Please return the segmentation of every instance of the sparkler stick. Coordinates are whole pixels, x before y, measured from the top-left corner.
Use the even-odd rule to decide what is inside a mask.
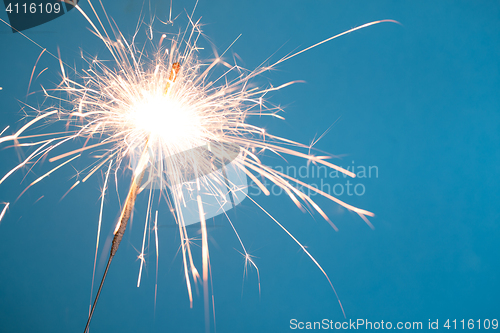
[[[89,326],[106,277],[112,260],[117,251],[126,229],[128,222],[133,210],[137,196],[140,191],[141,186],[146,169],[149,158],[148,149],[149,137],[146,142],[138,164],[133,175],[129,191],[117,225],[114,232],[114,236],[107,264],[101,281],[85,327],[84,333],[88,333]],[[180,69],[180,64],[176,61],[172,66],[166,86],[164,94],[167,96],[169,95],[174,82]]]

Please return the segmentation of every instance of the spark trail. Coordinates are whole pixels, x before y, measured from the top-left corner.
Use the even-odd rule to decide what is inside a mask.
[[[5,205],[1,213],[0,214],[0,224],[2,220],[7,211],[10,204],[11,203],[5,203]]]

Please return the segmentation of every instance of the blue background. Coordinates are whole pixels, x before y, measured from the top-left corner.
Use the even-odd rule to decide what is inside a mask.
[[[270,102],[284,106],[286,121],[255,120],[269,131],[307,144],[338,120],[316,147],[342,157],[334,161],[341,165],[378,166],[379,176],[356,181],[364,184],[367,192],[362,196],[340,196],[344,201],[376,213],[373,231],[359,217],[322,198],[314,197],[341,230],[337,233],[318,215],[302,214],[287,197],[259,196],[255,198],[306,246],[330,276],[349,318],[376,321],[421,321],[426,328],[429,319],[444,324],[445,319],[491,319],[500,317],[499,250],[500,102],[499,98],[500,8],[498,1],[252,1],[200,1],[194,17],[203,17],[204,32],[221,53],[241,33],[226,59],[237,53],[246,68],[253,69],[269,57],[274,60],[368,21],[390,18],[402,24],[385,23],[344,36],[283,63],[255,81],[261,86],[278,85],[294,80],[306,81],[270,95]],[[12,203],[0,226],[0,332],[82,332],[87,317],[102,175],[97,176],[59,200],[75,180],[70,178],[87,163],[80,160],[50,176],[13,203],[25,186],[49,169],[47,160],[21,183],[25,170],[0,185],[0,201]],[[217,332],[287,332],[292,317],[300,321],[343,320],[342,312],[327,281],[314,264],[278,226],[248,200],[229,214],[260,270],[262,291],[259,295],[255,269],[244,278],[244,263],[236,237],[224,217],[217,217],[209,231]],[[140,248],[146,201],[143,195],[138,202],[136,217],[112,265],[91,326],[93,332],[203,332],[203,294],[195,296],[194,309],[190,309],[178,251],[179,239],[176,228],[159,228],[160,256],[157,305],[154,310],[155,264],[151,250],[140,289],[135,287],[139,265],[135,248]],[[44,102],[39,86],[52,87],[61,80],[58,61],[44,53],[36,71],[49,67],[31,87],[39,94],[25,97],[31,72],[41,49],[4,25],[0,29],[2,48],[0,66],[0,130],[9,124],[14,131],[24,124],[20,110],[24,101],[36,107]],[[25,32],[28,36],[56,55],[58,46],[64,61],[81,69],[80,48],[89,55],[107,56],[103,44],[85,28],[90,26],[75,9],[60,18]],[[125,36],[133,35],[142,1],[105,1],[108,14],[114,18]],[[110,237],[119,209],[115,191],[105,205],[102,246]],[[14,149],[1,150],[0,176],[16,165],[19,157]],[[173,12],[181,23],[170,32],[185,26],[184,8],[190,13],[195,2],[174,0]],[[164,20],[168,17],[169,1],[151,1],[157,15]],[[287,165],[269,154],[262,161],[272,165]],[[99,280],[108,251],[104,250],[96,276]],[[172,223],[167,214],[160,212],[160,223]],[[200,57],[212,57],[209,44]],[[288,161],[298,167],[305,163],[293,158]],[[82,7],[89,14],[89,5],[83,0]],[[195,256],[201,270],[199,250]]]

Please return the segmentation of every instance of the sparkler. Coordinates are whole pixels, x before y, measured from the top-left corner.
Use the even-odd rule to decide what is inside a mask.
[[[313,199],[296,187],[303,186],[358,214],[371,227],[367,217],[373,213],[350,205],[318,189],[263,164],[258,156],[267,150],[280,156],[285,154],[303,158],[312,163],[321,164],[355,178],[353,173],[327,161],[328,156],[319,156],[301,152],[299,149],[310,150],[310,146],[270,134],[263,129],[249,123],[248,117],[265,115],[281,119],[280,108],[271,105],[265,101],[266,94],[286,87],[296,82],[285,83],[277,87],[260,88],[252,84],[253,79],[289,59],[331,40],[360,29],[383,22],[396,22],[391,20],[375,21],[346,31],[283,58],[272,64],[249,71],[236,64],[232,65],[222,60],[226,51],[209,63],[198,60],[200,24],[192,20],[194,12],[189,16],[189,24],[184,33],[169,38],[163,34],[150,53],[136,44],[136,33],[129,43],[117,27],[106,17],[113,33],[112,38],[89,0],[90,8],[96,17],[97,25],[79,6],[75,6],[93,28],[93,32],[106,46],[113,60],[113,67],[100,60],[85,58],[90,68],[82,70],[80,79],[73,79],[67,76],[64,62],[58,57],[64,80],[54,89],[43,89],[46,96],[70,105],[69,108],[51,106],[43,110],[34,110],[39,114],[14,134],[0,137],[0,142],[14,141],[15,145],[32,147],[34,151],[0,180],[0,184],[13,173],[29,164],[35,164],[75,138],[85,138],[87,142],[81,147],[49,158],[50,162],[59,164],[30,184],[22,193],[52,173],[88,152],[95,152],[99,158],[82,171],[83,178],[75,182],[70,190],[87,180],[99,170],[109,164],[106,181],[111,173],[130,167],[133,171],[132,181],[115,230],[108,262],[88,318],[86,333],[111,262],[117,251],[133,209],[137,195],[143,190],[149,188],[149,201],[141,255],[141,273],[144,260],[144,245],[152,209],[153,188],[158,188],[170,207],[179,229],[185,278],[191,307],[193,300],[191,283],[202,282],[204,291],[205,321],[208,322],[209,308],[208,282],[209,278],[209,254],[204,199],[208,196],[215,199],[221,208],[229,201],[233,203],[238,196],[247,197],[261,209],[296,242],[322,272],[336,294],[330,279],[321,266],[298,240],[252,198],[247,195],[246,188],[229,176],[226,165],[230,162],[245,177],[249,177],[267,196],[270,192],[258,178],[265,178],[283,189],[298,208],[312,207],[336,230],[338,229]],[[196,203],[202,234],[202,276],[195,267],[186,226],[189,222],[182,212],[190,201]],[[61,133],[52,133],[24,136],[24,132],[47,119],[66,122],[68,129]],[[240,238],[231,220],[229,221],[241,244],[247,265],[257,267]],[[214,77],[215,68],[221,66],[226,69],[222,75]],[[158,255],[157,219],[155,219],[155,246]],[[150,25],[148,29],[150,41],[156,41]],[[0,216],[0,222],[8,207],[7,203]]]
[[[146,165],[148,157],[148,149],[149,137],[145,144],[144,150],[141,156],[132,181],[119,221],[114,232],[114,237],[112,241],[112,245],[108,261],[93,305],[85,328],[84,333],[87,332],[96,305],[112,260],[117,251],[126,229],[128,221],[134,208],[136,198],[146,170]],[[173,85],[180,68],[180,63],[173,63],[172,66],[165,90],[165,95],[168,96]]]

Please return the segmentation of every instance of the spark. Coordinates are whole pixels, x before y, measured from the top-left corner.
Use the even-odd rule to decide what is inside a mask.
[[[1,213],[0,214],[0,224],[2,220],[7,211],[10,204],[11,203],[5,203],[5,205]]]
[[[202,239],[202,258],[203,280],[204,301],[205,321],[207,323],[209,319],[208,291],[208,277],[209,257],[208,242],[205,216],[204,215],[203,204],[200,194],[197,195],[197,200],[200,218],[201,223]],[[209,333],[209,327],[210,326],[206,325],[206,329],[207,333]]]
[[[100,238],[101,227],[102,221],[102,217],[104,206],[105,193],[106,193],[109,176],[111,170],[112,164],[113,161],[110,161],[108,169],[106,173],[106,175],[101,195],[101,201],[99,217],[98,224],[97,232],[96,247],[95,251],[94,260],[93,272],[91,290],[90,297],[90,301],[92,301],[93,290],[95,275],[96,264]],[[91,311],[91,310],[90,306],[89,309],[89,315]],[[80,182],[78,182],[73,186],[75,186]]]
[[[47,49],[43,49],[41,53],[39,55],[36,61],[31,74],[29,84],[28,83],[27,95],[29,95],[29,93],[31,85],[33,78],[34,72],[35,74],[36,67],[38,63],[38,62],[43,54],[46,50]]]
[[[158,275],[158,263],[159,259],[158,232],[158,211],[156,211],[155,218],[154,226],[155,238],[156,261],[156,267],[155,286],[155,291],[154,306],[156,312],[156,301],[157,295]]]
[[[214,197],[222,208],[227,201],[226,192],[231,200],[241,193],[267,214],[310,258],[327,279],[336,296],[343,314],[344,309],[330,279],[324,269],[300,242],[277,220],[227,176],[226,167],[228,161],[245,177],[249,177],[267,196],[270,192],[259,178],[268,180],[282,188],[298,208],[305,211],[304,205],[315,210],[337,231],[336,226],[316,202],[299,188],[304,187],[358,214],[369,226],[373,227],[367,217],[375,216],[371,212],[350,205],[327,193],[263,164],[259,158],[266,150],[280,157],[287,155],[303,158],[310,163],[320,164],[354,178],[355,174],[325,160],[331,156],[316,156],[311,153],[312,145],[306,145],[269,133],[264,129],[251,124],[251,117],[264,115],[281,119],[281,108],[268,103],[265,98],[268,93],[283,89],[299,81],[261,88],[254,84],[254,79],[284,62],[322,44],[354,31],[384,22],[398,22],[391,20],[374,21],[351,29],[284,57],[270,65],[262,65],[252,71],[225,62],[223,56],[241,36],[237,37],[222,54],[211,61],[199,60],[201,29],[199,21],[193,20],[194,12],[188,16],[189,25],[182,33],[168,38],[162,33],[159,43],[153,43],[154,35],[152,27],[148,25],[148,37],[152,45],[141,45],[136,39],[139,26],[131,40],[126,39],[104,9],[105,17],[113,33],[112,37],[89,0],[96,23],[75,3],[76,8],[92,27],[92,31],[107,48],[112,61],[82,56],[89,68],[80,71],[70,70],[60,55],[56,56],[24,35],[42,50],[33,69],[28,87],[29,92],[37,63],[44,52],[58,59],[63,81],[53,89],[42,88],[46,97],[57,101],[59,106],[36,111],[36,116],[12,135],[2,136],[9,126],[0,133],[0,143],[13,141],[15,147],[38,146],[31,154],[0,179],[0,184],[17,171],[32,163],[31,167],[47,157],[49,164],[73,156],[50,170],[30,184],[23,192],[60,168],[88,153],[97,158],[82,171],[84,182],[109,163],[102,192],[95,252],[92,294],[105,195],[110,174],[115,173],[115,183],[118,188],[117,174],[119,170],[132,169],[132,177],[115,229],[108,261],[85,327],[87,331],[112,260],[116,253],[134,209],[136,198],[143,189],[150,186],[148,204],[144,229],[137,286],[140,285],[145,258],[146,242],[151,219],[154,188],[159,189],[165,198],[179,229],[181,251],[187,291],[191,308],[193,304],[192,283],[202,282],[205,311],[205,327],[209,332],[209,282],[211,270],[204,202],[204,196]],[[201,277],[194,263],[191,247],[193,240],[189,238],[182,209],[189,200],[197,202],[201,232],[202,271]],[[65,124],[67,131],[48,133],[46,140],[24,142],[44,135],[20,135],[39,124],[43,119]],[[247,251],[231,220],[228,218],[242,248],[246,269],[250,265],[256,268],[260,286],[260,272],[252,256]],[[156,256],[155,306],[156,302],[158,271],[158,210],[154,218],[154,231]],[[85,139],[85,144],[78,148],[51,154],[75,139]],[[0,215],[0,222],[8,207],[8,202]],[[212,290],[212,308],[215,317],[214,298]],[[173,23],[170,10],[168,23]],[[69,190],[80,184],[79,179]]]
[[[44,118],[57,114],[58,110],[52,110],[54,111],[46,112],[44,113],[29,122],[22,127],[13,135],[8,136],[1,138],[0,139],[0,143],[2,143],[8,141],[13,141],[19,138],[19,135],[23,133],[25,130],[29,128],[37,122],[43,119]],[[3,134],[8,127],[2,131]]]

